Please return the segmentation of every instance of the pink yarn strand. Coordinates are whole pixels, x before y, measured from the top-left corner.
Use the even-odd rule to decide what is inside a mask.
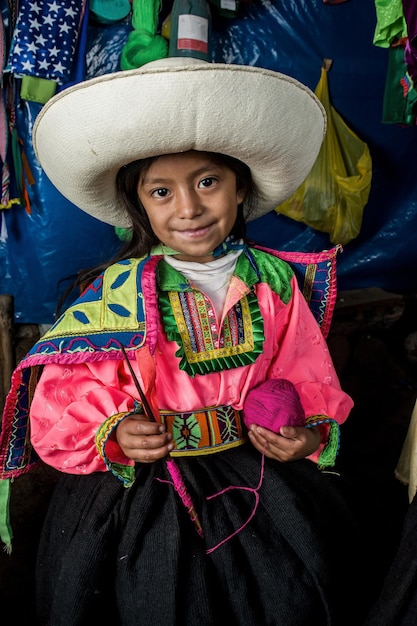
[[[168,470],[172,478],[172,482],[157,478],[157,481],[172,484],[179,495],[190,516],[191,519],[196,527],[198,534],[203,538],[204,536],[202,526],[194,507],[193,503],[186,489],[180,472],[173,459],[169,458],[167,461]],[[253,510],[248,518],[239,528],[213,547],[206,550],[206,554],[211,554],[216,550],[242,531],[248,525],[255,515],[259,502],[260,497],[258,492],[263,483],[265,458],[263,453],[262,458],[260,479],[257,486],[253,488],[249,487],[232,485],[206,498],[207,501],[211,500],[232,490],[238,490],[252,492],[255,496],[255,502]]]
[[[172,458],[168,458],[166,462],[167,464],[168,470],[173,480],[173,485],[180,497],[189,514],[190,517],[194,524],[199,535],[203,538],[203,529],[191,498],[187,491],[181,474],[175,462]]]
[[[255,497],[255,502],[254,507],[250,515],[246,521],[235,531],[228,536],[213,547],[206,550],[206,554],[210,554],[212,553],[239,533],[248,525],[254,516],[256,512],[259,502],[259,494],[258,492],[263,482],[265,457],[263,453],[262,458],[261,472],[258,485],[255,488],[238,486],[230,486],[211,496],[207,497],[207,500],[210,500],[222,495],[228,491],[235,489],[244,491],[248,491],[254,493]]]

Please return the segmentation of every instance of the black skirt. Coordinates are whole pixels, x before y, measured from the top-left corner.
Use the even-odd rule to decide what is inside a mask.
[[[281,464],[266,458],[261,486],[257,489],[262,472],[262,456],[249,444],[212,455],[175,459],[199,516],[204,534],[202,539],[173,485],[165,460],[137,466],[135,484],[127,489],[110,472],[83,476],[63,475],[56,487],[45,522],[39,550],[37,569],[37,596],[39,623],[43,626],[82,626],[93,623],[116,626],[211,626],[222,623],[232,626],[341,626],[359,624],[361,583],[358,573],[361,548],[356,523],[339,489],[308,460]],[[231,486],[244,488],[230,489],[214,498],[208,498]]]

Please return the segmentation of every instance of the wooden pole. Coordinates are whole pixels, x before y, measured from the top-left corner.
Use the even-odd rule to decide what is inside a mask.
[[[12,374],[16,364],[14,344],[14,300],[12,295],[6,294],[0,294],[0,415],[2,414],[4,407],[6,396],[10,388]]]

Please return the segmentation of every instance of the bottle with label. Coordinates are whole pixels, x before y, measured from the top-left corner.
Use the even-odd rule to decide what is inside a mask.
[[[174,57],[181,56],[192,57],[207,61],[211,61],[211,13],[207,0],[174,0],[171,15],[169,50],[169,56]]]

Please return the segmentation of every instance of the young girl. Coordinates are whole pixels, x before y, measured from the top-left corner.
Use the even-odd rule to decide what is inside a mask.
[[[4,478],[14,474],[8,467],[20,419],[30,412],[30,439],[25,458],[30,467],[37,457],[63,473],[51,501],[39,548],[37,583],[39,622],[46,625],[122,624],[195,625],[336,625],[357,623],[358,578],[350,575],[358,556],[356,526],[340,492],[318,468],[334,462],[338,426],[348,417],[353,401],[342,391],[323,336],[289,265],[274,254],[246,243],[245,223],[280,204],[303,181],[317,156],[325,129],[325,115],[313,93],[294,79],[268,70],[175,58],[151,63],[137,70],[99,77],[61,92],[41,110],[34,129],[34,146],[42,167],[59,190],[77,206],[104,221],[129,231],[118,259],[79,278],[84,291],[33,349],[15,373],[6,407],[1,446]]]

